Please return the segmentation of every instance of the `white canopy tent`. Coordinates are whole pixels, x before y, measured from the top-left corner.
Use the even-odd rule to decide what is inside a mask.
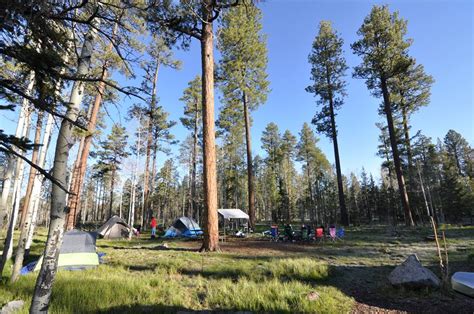
[[[218,212],[223,218],[228,220],[233,219],[244,219],[248,220],[249,219],[249,215],[239,209],[218,209]]]
[[[218,209],[218,213],[221,218],[223,222],[224,237],[225,239],[225,231],[226,227],[230,227],[231,230],[239,230],[240,226],[244,226],[244,230],[246,233],[248,229],[248,225],[249,215],[239,209]]]

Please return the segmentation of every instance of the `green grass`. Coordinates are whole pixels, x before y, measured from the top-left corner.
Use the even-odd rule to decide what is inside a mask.
[[[55,282],[50,313],[121,312],[175,312],[179,310],[210,310],[272,312],[281,312],[292,313],[297,312],[340,313],[349,312],[352,306],[353,300],[342,293],[336,288],[322,284],[329,274],[328,265],[306,257],[290,258],[265,258],[242,256],[226,253],[203,253],[173,250],[156,250],[157,242],[135,240],[131,242],[125,241],[98,241],[98,250],[106,253],[107,263],[96,269],[78,272],[59,271]],[[36,277],[36,272],[23,277],[15,284],[4,283],[0,288],[0,305],[15,299],[22,299],[29,305]],[[320,297],[316,300],[310,301],[307,296],[316,291]],[[180,246],[179,242],[173,242],[170,247]],[[34,251],[39,253],[39,240]],[[44,234],[40,234],[38,239],[44,239]],[[27,313],[27,306],[21,312]]]
[[[193,310],[242,311],[292,313],[297,312],[316,313],[346,313],[352,311],[355,301],[351,296],[358,287],[372,291],[382,300],[388,298],[404,300],[407,296],[422,299],[439,298],[439,292],[426,290],[415,292],[398,290],[387,284],[386,275],[410,253],[416,252],[424,264],[437,273],[436,251],[433,242],[424,242],[424,236],[430,233],[429,228],[415,229],[399,228],[397,236],[392,236],[386,227],[375,226],[368,228],[356,228],[347,230],[346,241],[320,245],[280,244],[270,246],[268,242],[229,242],[222,253],[199,253],[194,250],[200,244],[187,241],[167,241],[169,250],[160,250],[161,241],[150,241],[146,239],[127,241],[98,241],[98,251],[106,253],[105,262],[96,269],[77,272],[59,271],[54,286],[50,313],[131,313],[148,312],[161,313]],[[463,228],[447,227],[448,243],[452,270],[463,269],[474,270],[474,228]],[[37,273],[22,276],[16,284],[8,284],[9,264],[0,289],[0,306],[12,300],[22,299],[29,305]],[[40,255],[46,230],[40,229],[32,248],[30,261]],[[318,297],[311,301],[307,295],[316,293]],[[27,313],[29,306],[25,306],[20,313]],[[357,302],[366,302],[359,295]]]

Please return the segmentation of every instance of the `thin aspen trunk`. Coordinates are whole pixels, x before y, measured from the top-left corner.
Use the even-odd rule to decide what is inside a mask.
[[[130,241],[133,235],[133,228],[135,216],[136,194],[137,176],[139,160],[140,160],[140,147],[141,133],[139,129],[138,131],[137,151],[137,155],[134,167],[132,178],[131,200],[131,209],[129,217],[129,222],[130,228],[129,235],[129,239]],[[140,119],[138,125],[140,126]]]
[[[52,191],[50,217],[50,223],[46,245],[43,257],[43,261],[37,279],[30,309],[30,313],[47,313],[51,297],[53,283],[56,275],[59,252],[62,243],[65,226],[66,208],[66,203],[67,193],[58,186],[53,184]],[[76,121],[79,113],[81,103],[84,93],[84,82],[76,81],[72,88],[68,106],[65,115],[68,119],[62,120],[57,140],[52,175],[61,184],[66,185],[67,177],[67,164],[70,150],[73,144],[73,131],[74,125],[69,121]],[[78,63],[76,75],[80,77],[86,76],[89,72],[94,42],[97,32],[95,26],[85,36],[84,41]]]
[[[216,157],[214,122],[214,72],[213,41],[213,25],[212,21],[213,13],[213,0],[202,0],[202,9],[206,23],[202,23],[201,40],[202,76],[202,90],[203,144],[204,193],[205,205],[205,229],[202,248],[201,246],[201,251],[215,251],[219,249],[218,244],[219,235],[218,230],[217,203]]]
[[[11,154],[8,159],[8,166],[4,176],[2,191],[0,202],[0,228],[3,228],[5,220],[5,218],[8,214],[9,208],[7,207],[7,203],[10,192],[11,185],[16,164],[20,158]],[[27,99],[25,98],[22,103],[22,106],[20,110],[19,117],[16,129],[15,136],[16,138],[20,138],[24,136],[26,129],[28,129],[27,125],[31,115],[31,110],[30,105]],[[35,73],[30,71],[29,82],[26,91],[27,96],[31,95],[33,90],[35,77]],[[18,149],[14,148],[16,152],[20,152]]]
[[[86,192],[84,206],[82,212],[82,224],[85,224],[88,219],[88,210],[89,194],[89,190],[90,189],[86,188]]]
[[[191,190],[190,188],[191,196],[191,209],[192,213],[199,223],[200,216],[197,207],[196,194],[196,177],[197,161],[198,139],[198,130],[199,108],[199,104],[196,98],[194,111],[195,115],[194,119],[193,142],[192,160],[191,183]]]
[[[35,177],[37,171],[35,167],[30,167],[30,171],[28,181],[26,193],[24,198],[23,203],[21,214],[20,223],[19,229],[21,229],[25,221],[31,197],[32,190]],[[34,141],[35,146],[33,150],[31,160],[34,164],[38,164],[38,157],[40,148],[39,144],[41,140],[41,136],[43,125],[43,115],[44,117],[43,111],[39,111],[37,115],[37,120]]]
[[[123,218],[122,211],[123,195],[124,191],[122,186],[122,191],[120,195],[119,211],[119,215],[122,219]],[[86,191],[86,196],[87,194],[87,189]],[[86,200],[87,202],[87,197]]]
[[[381,80],[381,86],[384,102],[384,110],[386,115],[389,132],[390,141],[396,174],[398,183],[401,202],[405,213],[405,222],[407,226],[414,226],[414,223],[410,206],[408,195],[401,165],[396,136],[396,131],[394,127],[390,97],[386,83],[386,79],[382,77]]]
[[[34,222],[36,218],[39,206],[41,189],[42,185],[43,177],[42,175],[36,175],[32,185],[31,198],[26,211],[25,220],[21,227],[21,233],[18,242],[18,246],[16,254],[11,277],[11,282],[15,282],[18,278],[22,267],[28,241],[31,243],[34,231]],[[38,167],[44,168],[47,150],[48,150],[54,119],[52,115],[48,113],[48,119],[46,125],[42,143],[38,158]]]
[[[248,190],[248,202],[249,226],[253,231],[255,228],[256,221],[255,212],[255,198],[254,181],[253,164],[251,143],[250,122],[250,117],[248,105],[247,100],[247,96],[244,91],[242,99],[244,110],[245,131],[246,139],[247,170]]]
[[[98,221],[98,215],[99,207],[100,195],[101,183],[99,178],[97,178],[95,196],[95,204],[94,208],[93,219],[94,221]]]
[[[18,215],[20,199],[21,183],[22,183],[24,167],[23,168],[24,160],[18,157],[16,159],[14,176],[13,192],[11,202],[7,202],[7,206],[11,209],[11,213],[9,216],[9,223],[3,249],[2,258],[0,264],[0,278],[3,273],[4,268],[7,261],[11,259],[13,252],[13,234],[17,219]],[[28,112],[28,115],[24,121],[23,127],[21,131],[20,137],[25,138],[27,135],[29,128],[30,116],[29,116],[31,112]],[[21,155],[22,153],[20,150],[19,152]]]

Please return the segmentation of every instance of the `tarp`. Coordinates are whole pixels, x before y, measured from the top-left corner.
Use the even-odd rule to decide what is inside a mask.
[[[218,213],[225,219],[249,219],[249,215],[239,209],[218,209]]]
[[[60,250],[58,261],[58,267],[60,268],[72,270],[77,269],[82,269],[94,267],[99,265],[99,257],[96,251],[96,240],[95,235],[87,232],[76,230],[72,230],[65,233],[63,237],[63,243]],[[34,271],[38,271],[42,265],[43,256],[37,262],[34,268]],[[34,267],[30,264],[24,267],[30,266],[30,269]]]
[[[451,281],[453,290],[457,291],[464,294],[474,298],[474,273],[472,272],[457,272],[452,276]]]
[[[123,219],[118,216],[114,215],[108,220],[97,230],[97,234],[101,237],[105,239],[115,239],[124,238],[128,237],[130,230],[130,226]]]

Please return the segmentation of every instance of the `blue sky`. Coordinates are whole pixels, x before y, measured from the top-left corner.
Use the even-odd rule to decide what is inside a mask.
[[[473,75],[473,26],[474,6],[472,1],[322,1],[268,0],[259,4],[263,12],[263,29],[268,37],[268,71],[271,91],[265,104],[253,113],[254,124],[252,130],[254,152],[263,155],[260,145],[261,133],[269,122],[276,122],[282,133],[287,129],[297,136],[304,122],[310,122],[316,110],[315,98],[304,90],[310,83],[310,66],[307,59],[320,20],[330,20],[345,41],[344,48],[349,69],[347,73],[347,98],[337,117],[341,160],[343,173],[358,172],[364,167],[378,177],[381,160],[375,156],[379,131],[374,124],[384,119],[376,114],[380,100],[371,96],[363,80],[352,79],[352,67],[360,63],[360,59],[351,53],[350,44],[357,39],[356,32],[374,4],[389,4],[391,10],[398,10],[402,18],[408,19],[408,35],[415,40],[410,50],[410,55],[416,58],[435,79],[432,89],[431,103],[412,117],[413,132],[420,129],[426,135],[434,139],[443,137],[450,128],[460,132],[473,146],[474,142]],[[176,57],[183,62],[182,70],[161,69],[159,78],[158,91],[160,103],[171,115],[172,120],[178,121],[183,111],[183,105],[179,100],[188,82],[200,73],[200,54],[198,42],[194,40],[189,51],[176,50]],[[127,108],[134,100],[124,99],[119,111],[110,106],[111,120],[125,122]],[[333,148],[328,139],[321,137],[319,145],[333,163]],[[172,131],[179,140],[184,140],[188,131],[179,124]],[[14,130],[13,123],[8,120],[17,118],[12,115],[1,114],[0,118],[5,121],[7,131]],[[216,98],[216,109],[220,107],[218,92]],[[136,125],[131,121],[128,126],[130,130]],[[161,162],[167,157],[161,156]],[[178,152],[178,145],[173,151]]]
[[[473,121],[473,6],[471,1],[401,1],[387,2],[365,1],[280,1],[263,1],[259,6],[263,12],[263,29],[268,37],[268,71],[271,90],[266,103],[253,113],[254,123],[252,130],[254,152],[263,154],[260,145],[261,133],[269,122],[277,123],[282,133],[286,128],[296,135],[300,131],[303,123],[311,121],[316,109],[315,98],[304,90],[310,83],[310,66],[306,60],[320,20],[330,20],[345,40],[344,49],[348,64],[351,68],[360,63],[360,59],[351,53],[350,44],[357,39],[356,33],[373,4],[388,3],[391,10],[398,10],[403,18],[408,20],[408,35],[415,40],[409,53],[425,66],[426,71],[435,78],[430,105],[414,115],[412,120],[413,130],[421,129],[423,133],[434,138],[443,137],[451,127],[466,137],[471,144],[474,140]],[[348,96],[337,118],[341,159],[343,172],[360,171],[363,166],[377,176],[381,160],[375,156],[379,132],[374,123],[384,120],[376,114],[379,101],[370,95],[363,80],[351,79],[351,69],[347,72]],[[176,56],[184,62],[182,71],[162,70],[159,87],[161,103],[170,112],[176,121],[182,113],[182,105],[178,100],[187,82],[200,72],[200,58],[198,45],[195,41],[191,50],[186,52],[179,51]],[[332,163],[333,153],[332,143],[322,137],[319,144]],[[175,134],[181,139],[185,137],[186,131],[176,126]],[[216,97],[216,108],[221,105]]]

